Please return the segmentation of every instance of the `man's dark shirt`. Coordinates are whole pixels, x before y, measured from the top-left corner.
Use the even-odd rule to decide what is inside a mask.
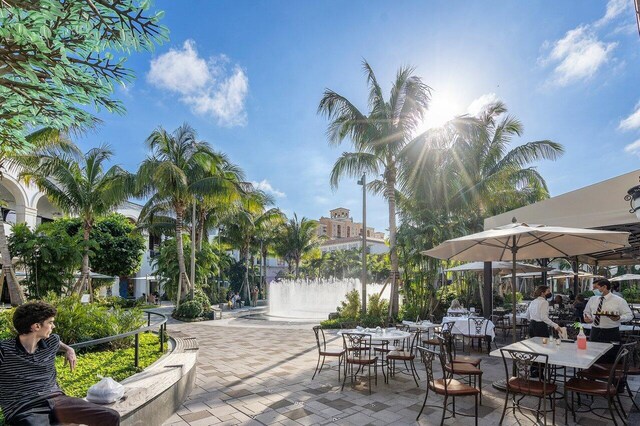
[[[57,375],[55,367],[55,356],[59,349],[60,337],[52,333],[49,338],[40,340],[34,353],[30,354],[24,349],[18,337],[11,339],[0,341],[0,406],[6,419],[20,412],[20,408],[26,404],[40,399],[63,393],[57,383]]]

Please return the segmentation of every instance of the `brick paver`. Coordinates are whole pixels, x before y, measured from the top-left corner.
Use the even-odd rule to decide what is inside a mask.
[[[434,406],[425,409],[418,423],[415,419],[425,395],[425,377],[423,365],[416,363],[421,377],[419,389],[409,376],[396,375],[386,385],[379,370],[378,384],[369,396],[366,380],[351,387],[348,380],[343,392],[335,370],[325,370],[311,381],[317,358],[317,350],[311,324],[272,324],[268,322],[240,318],[196,323],[170,323],[169,333],[196,337],[200,346],[195,389],[177,412],[164,425],[329,425],[431,425],[440,423],[443,402],[442,398],[431,393],[427,403]],[[491,386],[492,381],[504,378],[502,360],[484,355],[482,363],[483,375],[483,405],[479,407],[479,425],[497,425],[502,412],[505,395]],[[535,424],[535,416],[527,412],[518,413],[515,418],[509,410],[503,424],[508,426]],[[578,414],[577,424],[597,426],[611,423],[590,414]],[[473,414],[473,398],[456,398],[456,410],[463,413]],[[446,425],[473,424],[473,418],[458,417],[444,421]],[[564,424],[564,403],[560,400],[556,412],[556,424]],[[341,340],[333,334],[327,334],[333,346],[341,346]],[[631,403],[629,398],[622,398],[627,412]],[[606,407],[606,401],[598,401],[597,405]],[[569,415],[569,425],[575,424]]]

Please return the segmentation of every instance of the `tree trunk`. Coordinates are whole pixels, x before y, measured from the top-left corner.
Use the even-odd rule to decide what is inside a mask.
[[[267,248],[263,247],[261,255],[262,255],[262,259],[261,264],[262,269],[261,286],[263,289],[266,288],[267,280],[266,276],[267,268],[267,263],[266,265],[267,260],[267,256],[268,252]]]
[[[299,277],[299,267],[300,259],[301,258],[297,257],[295,259],[295,279],[297,280]]]
[[[25,301],[25,295],[15,276],[11,260],[11,256],[5,231],[4,222],[0,219],[0,254],[3,260],[3,274],[6,279],[9,291],[11,306],[17,306],[23,304]],[[0,293],[1,291],[2,282],[0,279]]]
[[[204,223],[206,219],[204,209],[201,208],[198,213],[198,217],[196,231],[196,242],[197,250],[199,253],[202,249],[202,247],[204,236]]]
[[[241,290],[242,296],[244,300],[249,300],[249,290],[248,286],[249,286],[248,280],[249,264],[249,244],[246,244],[243,248],[243,255],[242,257],[244,261],[245,269],[243,278],[243,282]]]
[[[390,317],[397,317],[399,310],[399,269],[397,252],[396,237],[397,230],[396,223],[396,202],[395,195],[396,169],[392,158],[388,158],[389,165],[386,171],[386,195],[388,200],[389,216],[389,232],[390,252],[391,274],[391,289],[389,313]]]
[[[83,222],[83,240],[84,244],[83,251],[83,255],[81,271],[81,275],[79,279],[76,283],[72,291],[73,294],[82,295],[85,287],[89,285],[88,281],[89,281],[90,268],[89,267],[89,238],[91,229],[91,225]],[[90,301],[92,297],[90,294]]]
[[[180,207],[175,209],[176,213],[176,239],[179,270],[179,283],[182,295],[181,294],[181,299],[185,299],[189,291],[190,283],[187,275],[184,255],[184,251],[182,235],[184,209]]]

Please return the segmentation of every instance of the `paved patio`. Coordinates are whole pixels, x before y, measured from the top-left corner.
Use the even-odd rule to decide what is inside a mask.
[[[343,392],[340,388],[336,370],[324,370],[312,382],[311,378],[317,361],[317,352],[311,324],[279,323],[239,318],[197,323],[171,323],[168,331],[176,335],[197,337],[200,346],[196,387],[179,410],[164,425],[215,425],[219,424],[280,425],[360,425],[417,424],[428,425],[439,424],[442,411],[438,408],[427,408],[417,423],[415,419],[424,398],[426,382],[422,363],[416,364],[422,378],[418,389],[410,376],[397,375],[386,385],[380,373],[378,383],[369,396],[366,382],[350,388],[348,380]],[[502,359],[485,356],[482,362],[483,376],[483,404],[479,408],[479,425],[498,425],[505,396],[490,385],[495,380],[504,378]],[[535,425],[535,416],[525,411],[514,416],[508,411],[504,425]],[[578,414],[577,424],[585,426],[607,425],[612,422],[589,414]],[[456,407],[458,411],[473,413],[473,398],[457,398]],[[473,424],[473,418],[456,417],[445,421],[445,424]],[[564,403],[560,400],[556,413],[556,424],[564,424]],[[427,404],[442,406],[442,398],[431,393]],[[327,335],[334,345],[341,345],[341,340],[334,335]],[[630,398],[623,398],[624,408],[628,411],[631,405]],[[597,401],[598,406],[606,406],[606,401]],[[569,415],[569,425],[576,424]],[[632,382],[633,387],[639,386],[639,382]]]

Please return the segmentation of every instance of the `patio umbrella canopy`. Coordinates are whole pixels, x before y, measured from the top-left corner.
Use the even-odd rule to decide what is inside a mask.
[[[471,271],[480,272],[484,271],[484,262],[472,262],[460,265],[451,268],[445,269],[445,272],[456,272]],[[533,265],[521,263],[517,262],[516,265],[517,272],[528,273],[540,273],[543,271],[551,271],[553,268],[545,268]],[[492,262],[491,266],[494,271],[497,271],[501,274],[507,271],[511,273],[513,267],[512,263],[500,261],[501,262]]]
[[[445,241],[436,247],[421,253],[435,258],[468,261],[512,261],[512,274],[513,316],[516,317],[516,286],[517,260],[544,258],[565,257],[616,249],[628,246],[629,232],[607,231],[539,225],[530,225],[523,223],[513,223],[508,225],[458,238]],[[515,343],[516,335],[516,325],[514,320],[513,340]]]
[[[625,274],[620,276],[619,276],[609,279],[610,283],[611,282],[627,281],[640,280],[640,275],[638,274]]]

